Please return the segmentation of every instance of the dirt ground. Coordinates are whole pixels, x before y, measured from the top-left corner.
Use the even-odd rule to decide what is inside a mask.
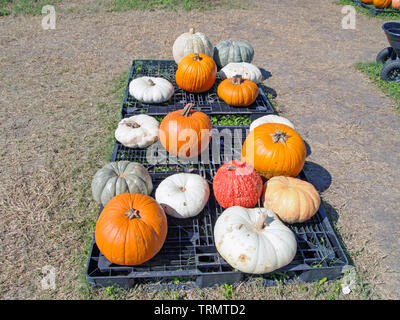
[[[107,162],[106,140],[110,140],[108,125],[118,120],[120,105],[116,103],[112,87],[118,77],[129,68],[132,59],[172,59],[172,44],[177,36],[192,27],[207,34],[214,44],[226,39],[247,40],[255,47],[254,63],[273,74],[263,83],[277,92],[278,112],[292,121],[311,148],[309,171],[325,202],[358,273],[369,286],[369,299],[399,299],[400,275],[399,207],[400,201],[400,137],[400,119],[393,102],[352,66],[355,62],[373,61],[378,51],[388,45],[381,27],[383,21],[357,14],[356,30],[341,29],[342,7],[329,1],[313,0],[294,2],[290,0],[250,1],[248,10],[224,9],[202,12],[197,11],[129,12],[106,12],[95,3],[75,0],[56,7],[57,17],[56,30],[42,30],[40,16],[0,17],[0,172],[3,180],[0,186],[0,296],[4,299],[32,299],[39,298],[76,299],[88,297],[84,281],[84,266],[87,260],[87,241],[91,238],[98,207],[90,198],[90,182],[97,168]],[[54,266],[56,271],[56,290],[41,291],[43,266]],[[239,297],[277,298],[269,293],[243,286]],[[184,298],[214,297],[212,290],[187,292]],[[308,294],[298,288],[284,297],[309,299]],[[92,293],[89,297],[101,298],[100,294]],[[134,293],[131,298],[144,297]]]

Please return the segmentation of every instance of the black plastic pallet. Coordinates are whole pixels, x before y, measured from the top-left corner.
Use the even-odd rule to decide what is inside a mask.
[[[110,285],[116,285],[127,288],[139,283],[145,283],[154,289],[165,288],[183,289],[195,287],[209,287],[216,284],[231,283],[252,279],[257,276],[245,274],[231,268],[219,254],[216,250],[213,235],[213,227],[217,218],[224,210],[215,200],[212,190],[212,178],[221,164],[234,159],[240,159],[241,146],[249,127],[214,127],[213,135],[217,138],[220,153],[214,154],[210,150],[203,152],[209,154],[212,164],[205,164],[199,159],[196,164],[189,164],[176,158],[176,162],[163,159],[156,164],[149,162],[142,162],[149,171],[152,177],[154,185],[153,196],[158,184],[168,176],[180,172],[190,172],[200,174],[209,182],[211,193],[208,203],[202,212],[196,217],[182,220],[168,216],[168,234],[162,249],[154,258],[139,266],[119,266],[111,263],[101,254],[94,240],[88,263],[86,276],[89,283],[96,287],[102,287]],[[298,249],[294,260],[288,265],[271,273],[262,276],[265,285],[276,285],[275,279],[279,277],[284,273],[287,282],[296,281],[308,282],[318,280],[322,278],[333,279],[340,277],[348,263],[347,258],[321,204],[319,210],[315,216],[307,222],[300,224],[288,225],[295,234],[298,244]],[[127,152],[117,146],[112,160],[129,160],[134,161],[143,160],[143,150],[133,150]],[[308,180],[303,170],[298,178]],[[226,155],[225,150],[234,150]],[[220,139],[222,131],[225,137]]]
[[[122,119],[128,114],[139,114],[144,113],[153,116],[161,116],[176,110],[181,109],[188,103],[194,103],[197,110],[205,113],[209,115],[248,115],[252,121],[261,116],[275,113],[274,108],[259,84],[259,95],[254,103],[247,107],[234,107],[230,106],[220,99],[217,94],[217,86],[222,81],[217,73],[217,79],[213,87],[208,91],[204,93],[190,93],[185,91],[178,87],[175,81],[175,73],[178,65],[172,60],[133,60],[125,92],[121,113]],[[174,85],[175,91],[170,100],[164,103],[156,104],[148,104],[140,102],[129,94],[129,84],[131,80],[143,76],[163,77]]]
[[[376,16],[376,15],[384,13],[394,13],[399,15],[400,18],[400,10],[395,9],[393,8],[389,8],[381,9],[377,8],[373,5],[369,5],[364,3],[359,0],[353,0],[353,2],[364,8],[368,9],[372,14]]]

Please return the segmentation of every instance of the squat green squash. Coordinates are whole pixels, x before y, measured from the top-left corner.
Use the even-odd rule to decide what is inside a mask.
[[[110,162],[102,168],[97,171],[92,181],[91,187],[94,200],[102,204],[103,206],[115,196],[122,193],[136,193],[150,195],[153,189],[151,177],[145,167],[141,163],[126,161],[119,161],[115,162]]]
[[[250,43],[244,41],[240,41],[226,40],[219,43],[214,49],[214,57],[213,55],[214,60],[219,67],[223,67],[230,63],[235,62],[246,62],[250,63],[253,59],[254,55],[254,50]]]

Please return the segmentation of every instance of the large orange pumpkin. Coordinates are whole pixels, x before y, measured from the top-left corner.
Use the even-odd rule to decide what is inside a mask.
[[[311,183],[296,178],[290,177],[279,176],[269,179],[264,186],[263,199],[262,199],[264,207],[271,210],[278,215],[281,220],[288,223],[300,223],[310,219],[318,211],[320,204],[320,197],[316,189]]]
[[[208,91],[214,84],[216,80],[217,67],[213,59],[207,55],[202,53],[193,53],[186,56],[179,62],[177,70],[175,76],[176,84],[182,89],[186,91],[198,93]]]
[[[392,0],[373,0],[373,3],[376,8],[383,9],[389,7],[391,4]]]
[[[133,193],[124,193],[116,196],[109,201],[103,209],[96,224],[95,231],[95,237],[96,243],[99,249],[110,262],[121,265],[139,265],[149,260],[157,254],[161,248],[166,238],[167,232],[167,221],[166,216],[161,206],[151,197],[146,195]]]
[[[217,93],[220,98],[228,104],[232,106],[248,106],[252,104],[256,99],[259,93],[258,86],[253,82],[249,80],[243,79],[241,75],[235,75],[234,77],[223,80],[219,85],[217,89]]]
[[[400,11],[400,0],[392,0],[392,8],[397,9],[399,9]]]
[[[161,143],[168,152],[183,158],[191,158],[195,157],[203,152],[209,144],[211,136],[212,124],[210,119],[205,113],[197,111],[193,111],[194,104],[190,103],[183,109],[171,112],[165,116],[160,125],[160,129],[159,134]]]
[[[304,165],[306,157],[306,149],[304,141],[298,133],[287,125],[275,123],[266,123],[257,127],[247,136],[242,148],[242,161],[246,162],[253,166],[262,176],[268,179],[274,176],[290,176],[294,177],[298,175],[302,169]]]

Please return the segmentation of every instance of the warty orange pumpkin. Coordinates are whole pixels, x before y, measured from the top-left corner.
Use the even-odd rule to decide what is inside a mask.
[[[161,248],[166,238],[167,232],[167,221],[166,216],[161,206],[151,197],[146,195],[134,193],[124,193],[116,196],[107,203],[103,209],[96,224],[95,231],[95,237],[96,243],[99,249],[110,262],[121,265],[139,265],[149,260],[157,254]]]
[[[199,93],[207,91],[212,88],[216,80],[217,67],[213,59],[207,55],[202,53],[193,53],[186,56],[179,62],[177,70],[175,76],[176,84],[182,89],[186,91],[192,92]]]
[[[253,82],[249,80],[243,79],[241,75],[235,75],[234,77],[223,80],[219,85],[217,89],[217,93],[219,97],[229,105],[238,107],[243,106],[248,106],[252,104],[256,99],[259,93],[258,86]]]
[[[306,157],[306,147],[304,142],[300,135],[293,129],[286,125],[277,123],[265,123],[253,129],[246,138],[242,148],[242,161],[249,163],[258,171],[260,175],[268,179],[274,176],[290,176],[294,177],[298,175],[302,169],[304,165]]]
[[[209,144],[211,137],[212,124],[210,119],[205,113],[193,110],[194,104],[190,103],[183,109],[171,112],[165,116],[160,125],[160,129],[159,134],[161,143],[168,152],[183,158],[191,158],[195,157],[203,152]]]

